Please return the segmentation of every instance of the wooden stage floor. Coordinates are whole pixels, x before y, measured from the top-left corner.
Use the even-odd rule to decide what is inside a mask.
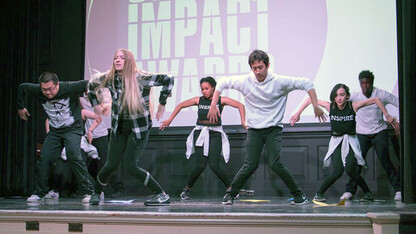
[[[62,232],[68,232],[74,224],[82,229],[84,233],[129,233],[141,227],[142,233],[192,233],[196,231],[200,234],[205,233],[275,233],[282,230],[287,233],[301,233],[308,229],[307,233],[350,233],[354,229],[354,233],[386,233],[375,231],[390,228],[388,233],[416,233],[416,204],[406,204],[389,200],[377,200],[367,203],[356,200],[346,201],[344,205],[334,206],[319,206],[310,201],[309,204],[300,206],[290,205],[287,198],[277,197],[242,197],[236,200],[234,205],[221,205],[222,197],[203,198],[193,197],[188,201],[181,201],[179,197],[172,197],[170,206],[145,206],[143,203],[146,197],[126,197],[122,199],[106,199],[104,203],[95,206],[81,203],[81,198],[61,198],[57,200],[48,200],[37,203],[27,203],[25,198],[0,198],[0,233],[21,233],[32,229],[27,229],[31,225],[44,227],[40,233],[50,233],[47,225],[60,225],[64,227]],[[335,204],[339,202],[338,198],[329,198],[328,204]],[[409,232],[398,232],[400,226],[402,230],[412,230]],[[404,219],[408,224],[405,228],[402,224]],[[375,228],[374,224],[379,224],[381,228]],[[26,230],[22,228],[26,226]]]

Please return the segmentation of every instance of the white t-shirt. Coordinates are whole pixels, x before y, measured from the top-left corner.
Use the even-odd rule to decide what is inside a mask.
[[[366,106],[359,109],[356,114],[356,131],[358,134],[362,134],[366,135],[379,133],[383,130],[387,129],[388,126],[383,117],[383,114],[380,108],[377,105],[373,104],[372,105]],[[390,93],[384,90],[378,89],[374,86],[370,98],[379,97],[384,105],[391,104],[398,108],[399,106],[399,101],[397,97]],[[355,102],[369,99],[360,91],[351,93],[350,101]]]

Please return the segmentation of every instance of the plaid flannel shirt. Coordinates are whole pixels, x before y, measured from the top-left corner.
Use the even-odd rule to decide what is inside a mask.
[[[142,101],[146,111],[142,114],[138,113],[130,116],[134,128],[132,129],[135,135],[136,139],[140,139],[144,137],[146,132],[152,127],[151,117],[149,111],[149,100],[150,88],[154,86],[163,86],[160,94],[159,103],[165,106],[167,98],[172,91],[174,83],[174,78],[172,75],[162,74],[155,74],[143,75],[137,74],[137,80],[141,86],[142,96]],[[121,98],[123,93],[122,82],[117,74],[116,75],[114,81],[114,88],[110,82],[105,87],[109,89],[111,93],[112,99],[111,124],[111,133],[115,135],[118,125],[118,121],[121,114]],[[93,106],[98,105],[99,103],[96,93],[96,89],[102,82],[105,78],[105,74],[89,81],[88,88],[88,96]]]

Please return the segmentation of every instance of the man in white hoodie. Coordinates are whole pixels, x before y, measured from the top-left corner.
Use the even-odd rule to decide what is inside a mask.
[[[325,121],[324,112],[317,106],[317,96],[313,84],[304,78],[294,78],[267,72],[270,64],[268,55],[264,51],[258,50],[254,50],[250,55],[248,61],[252,72],[247,75],[241,76],[225,77],[219,80],[211,103],[216,103],[223,89],[234,89],[239,91],[245,96],[246,116],[246,125],[248,129],[246,143],[246,157],[243,165],[236,175],[230,187],[224,196],[222,204],[227,205],[233,205],[235,197],[247,180],[254,172],[258,166],[263,146],[266,145],[267,151],[267,160],[271,168],[283,181],[295,198],[290,204],[299,205],[308,204],[308,199],[287,167],[281,162],[282,133],[283,125],[282,121],[287,101],[288,93],[294,90],[306,90],[310,97],[314,108],[316,118],[317,116],[320,121]],[[218,109],[212,104],[208,114],[209,121],[216,121],[219,115]]]

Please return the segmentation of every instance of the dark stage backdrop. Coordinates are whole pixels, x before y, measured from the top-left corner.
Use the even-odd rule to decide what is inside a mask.
[[[34,181],[34,171],[36,159],[36,143],[44,138],[44,117],[43,112],[34,100],[29,99],[27,106],[32,115],[27,123],[18,119],[16,107],[16,95],[18,85],[23,82],[37,82],[37,78],[44,70],[51,70],[57,73],[61,80],[76,80],[83,79],[84,69],[85,18],[86,6],[85,0],[14,0],[14,1],[0,1],[1,29],[0,79],[1,84],[0,105],[0,132],[1,136],[0,145],[0,196],[27,195],[32,192]],[[401,154],[404,184],[404,200],[408,203],[416,202],[415,191],[416,187],[415,176],[416,157],[412,146],[416,145],[416,139],[413,135],[416,131],[415,94],[416,86],[415,67],[415,26],[413,22],[415,10],[415,2],[411,0],[397,0],[399,93],[401,102],[402,148]],[[170,149],[168,147],[160,150],[165,151]],[[170,181],[160,181],[165,184]],[[176,137],[174,132],[171,137]],[[360,37],[366,35],[356,35]]]
[[[84,69],[85,0],[16,0],[12,1],[1,1],[0,5],[1,25],[1,84],[0,105],[1,109],[0,178],[0,196],[28,195],[33,191],[36,157],[36,143],[45,137],[44,125],[45,115],[39,104],[33,99],[27,98],[27,108],[31,115],[27,122],[20,120],[17,115],[16,99],[18,84],[25,82],[31,82],[36,83],[40,74],[44,71],[48,70],[56,72],[61,80],[78,80],[83,79]]]

